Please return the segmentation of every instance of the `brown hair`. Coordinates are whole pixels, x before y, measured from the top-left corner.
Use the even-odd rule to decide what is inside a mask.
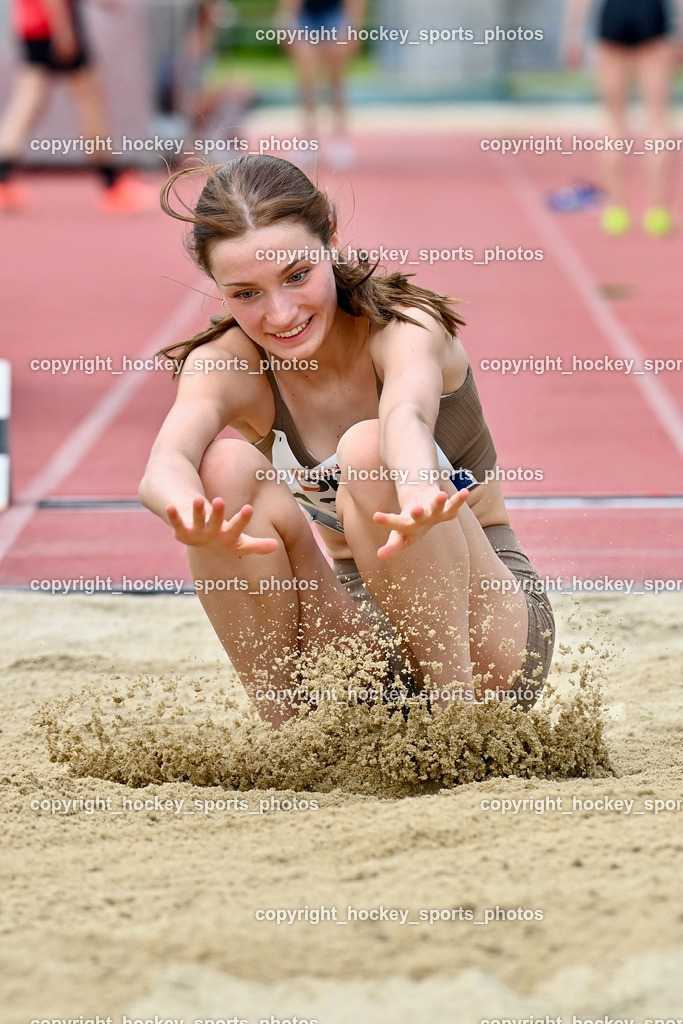
[[[211,277],[210,262],[211,248],[216,241],[240,237],[248,231],[289,219],[299,221],[328,248],[337,226],[336,208],[301,170],[286,160],[266,155],[243,155],[226,164],[209,169],[207,181],[193,209],[179,197],[176,186],[179,180],[207,170],[191,168],[174,173],[164,184],[161,193],[161,207],[168,214],[193,226],[185,244],[195,263]],[[339,306],[354,317],[366,317],[372,325],[383,326],[393,320],[422,325],[400,310],[402,306],[419,308],[437,319],[453,337],[465,322],[452,308],[454,300],[410,283],[409,276],[401,273],[375,275],[378,266],[360,258],[354,262],[332,262]],[[176,351],[174,377],[178,374],[190,353],[199,346],[215,339],[237,323],[231,315],[212,318],[212,325],[187,341],[169,346],[160,352],[167,356]],[[172,205],[172,196],[179,202],[182,211]]]

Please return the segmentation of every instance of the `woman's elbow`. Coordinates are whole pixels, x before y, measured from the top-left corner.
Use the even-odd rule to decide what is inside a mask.
[[[139,485],[137,495],[140,502],[145,508],[150,509],[149,484],[147,472],[144,473]]]
[[[149,510],[156,513],[158,512],[158,502],[154,499],[158,489],[155,485],[151,462],[148,462],[141,480],[138,487],[138,499],[143,506]]]

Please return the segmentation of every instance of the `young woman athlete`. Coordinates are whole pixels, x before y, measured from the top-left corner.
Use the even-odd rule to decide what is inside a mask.
[[[335,208],[299,169],[282,159],[245,155],[211,173],[194,209],[181,204],[175,184],[193,171],[180,171],[163,186],[162,204],[167,213],[193,224],[189,246],[196,262],[216,282],[226,313],[208,329],[178,348],[178,396],[155,442],[140,489],[140,500],[168,523],[185,546],[201,604],[248,692],[267,679],[270,688],[291,685],[285,649],[305,657],[350,634],[360,634],[369,614],[383,617],[418,686],[425,684],[442,704],[451,692],[486,700],[486,691],[511,691],[522,706],[529,707],[539,694],[552,654],[554,625],[548,598],[512,532],[496,472],[496,455],[458,329],[463,322],[449,300],[413,284],[402,274],[378,275],[366,264],[345,261],[338,247]],[[292,706],[272,704],[259,709],[276,726],[293,713]],[[298,506],[309,510],[333,564],[329,564]],[[241,438],[219,437],[230,426]]]

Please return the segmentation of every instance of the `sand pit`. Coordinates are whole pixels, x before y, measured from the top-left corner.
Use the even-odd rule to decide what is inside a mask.
[[[57,1018],[151,1019],[348,1022],[479,1021],[486,1017],[683,1018],[683,919],[680,872],[683,781],[680,595],[591,598],[555,597],[561,648],[553,678],[555,696],[527,717],[504,708],[455,709],[440,716],[388,716],[383,709],[328,707],[272,736],[254,718],[194,597],[48,597],[4,593],[2,601],[2,805],[6,831],[0,948],[7,992],[2,1024]],[[602,704],[590,679],[602,678]]]

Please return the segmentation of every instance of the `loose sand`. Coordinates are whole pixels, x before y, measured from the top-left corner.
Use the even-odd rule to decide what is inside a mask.
[[[1,595],[3,704],[0,782],[4,826],[0,955],[6,990],[2,1024],[26,1024],[35,1018],[168,1018],[345,1022],[479,1022],[483,1017],[683,1018],[683,748],[679,740],[683,718],[683,595],[581,598],[555,594],[561,649],[552,678],[557,693],[526,717],[503,708],[451,709],[450,716],[388,715],[381,709],[326,707],[275,736],[253,721],[221,649],[194,597],[51,597],[6,592]],[[285,909],[299,918],[288,924],[256,919],[256,913]],[[395,910],[395,920],[361,919]],[[522,801],[501,814],[499,800]],[[593,677],[601,680],[603,705],[595,695]],[[600,809],[605,798],[631,802]],[[314,923],[322,907],[330,919]]]

